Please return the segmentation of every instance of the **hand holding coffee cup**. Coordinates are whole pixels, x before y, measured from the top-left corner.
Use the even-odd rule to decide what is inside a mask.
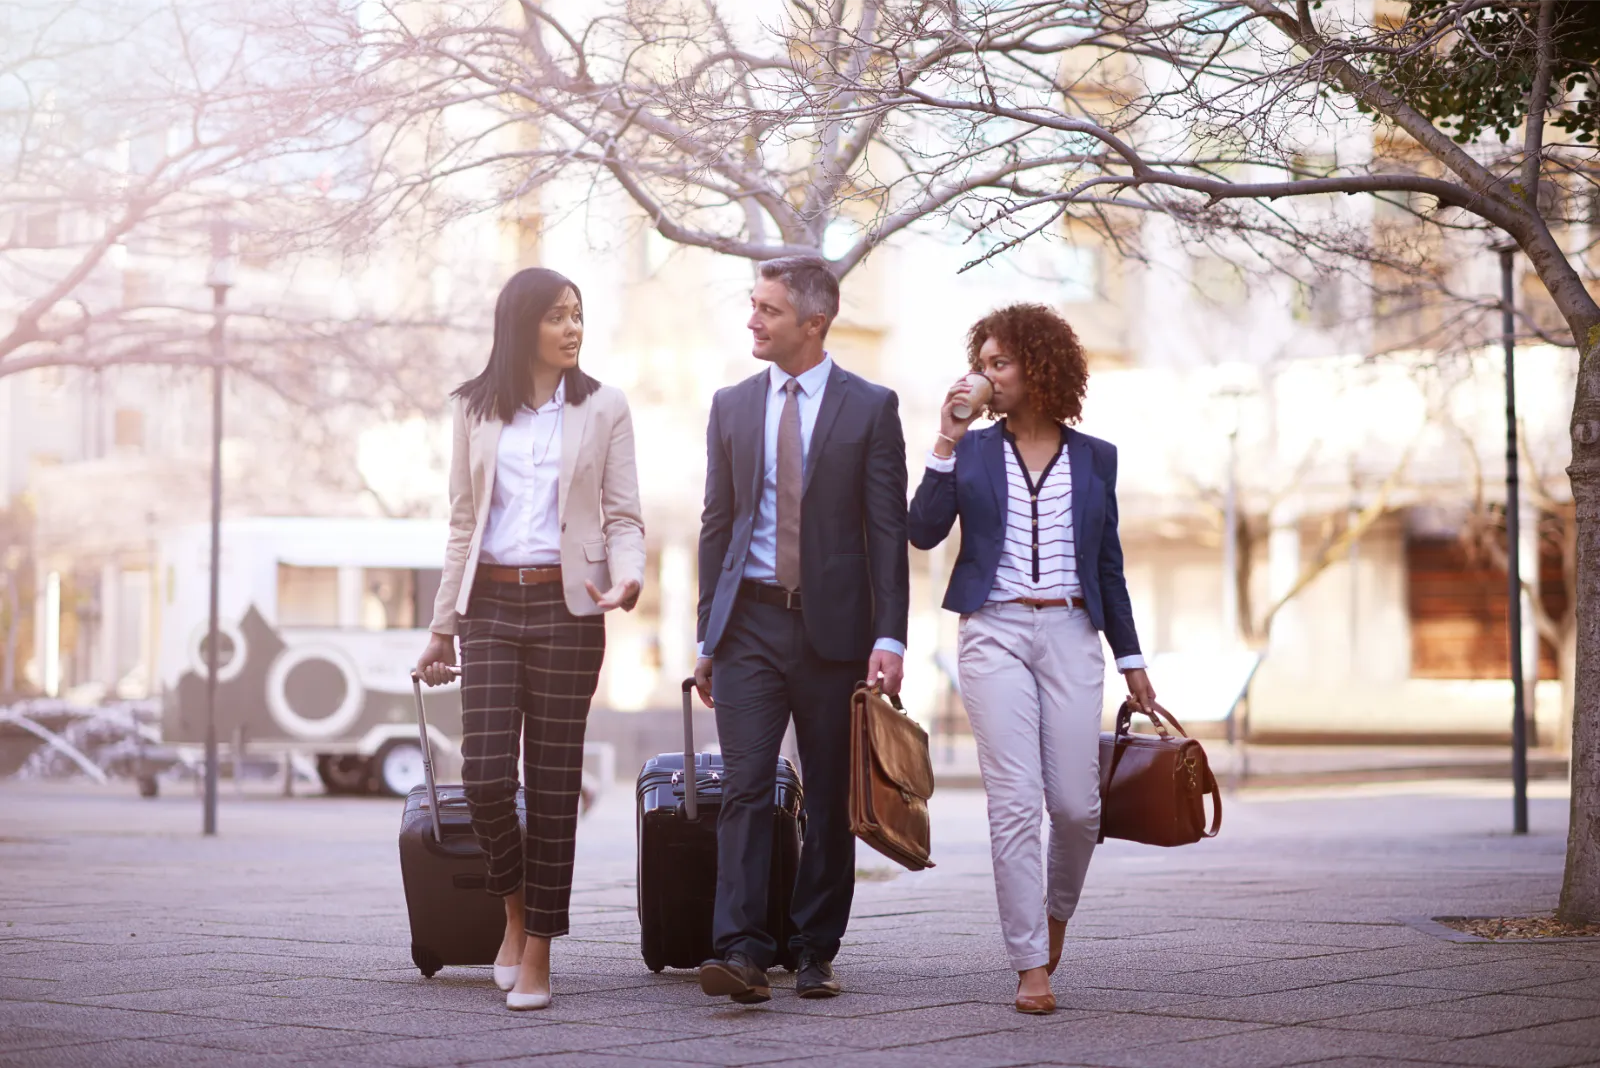
[[[959,420],[970,421],[977,412],[981,411],[993,394],[993,383],[984,375],[978,372],[971,372],[958,381],[958,388],[964,387],[959,395],[955,395],[951,413]]]
[[[946,456],[953,452],[955,444],[966,432],[971,422],[993,395],[993,385],[987,377],[977,372],[970,372],[955,383],[947,393],[946,401],[941,410],[940,442],[935,445],[936,455]]]

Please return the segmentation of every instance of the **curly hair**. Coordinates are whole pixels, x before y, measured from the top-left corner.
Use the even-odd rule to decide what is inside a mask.
[[[977,369],[980,349],[992,337],[1014,358],[1020,361],[1029,402],[1042,414],[1058,422],[1076,423],[1081,417],[1088,377],[1087,361],[1082,346],[1070,325],[1051,308],[1038,304],[1019,303],[1000,308],[987,314],[973,325],[968,334],[968,357],[970,366]]]

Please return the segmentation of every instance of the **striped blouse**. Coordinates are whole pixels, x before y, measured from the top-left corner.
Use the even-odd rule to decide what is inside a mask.
[[[1072,482],[1070,460],[1063,446],[1040,473],[1027,473],[1014,440],[1007,436],[1005,454],[1008,501],[1005,538],[990,602],[1022,598],[1065,599],[1082,595],[1076,569],[1074,530],[1072,526]]]

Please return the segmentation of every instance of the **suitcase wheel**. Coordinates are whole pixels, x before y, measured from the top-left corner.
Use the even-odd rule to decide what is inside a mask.
[[[664,970],[666,963],[661,952],[653,947],[642,950],[644,961],[651,972],[659,973]]]
[[[411,947],[411,954],[414,963],[425,978],[430,978],[439,971],[443,964],[438,955],[427,949],[413,943]]]

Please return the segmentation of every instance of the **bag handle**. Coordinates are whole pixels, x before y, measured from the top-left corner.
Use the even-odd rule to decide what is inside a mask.
[[[1203,833],[1203,838],[1213,838],[1217,836],[1222,820],[1222,798],[1218,782],[1208,767],[1206,776],[1210,779],[1209,790],[1213,804],[1213,815],[1209,830]]]
[[[696,681],[692,676],[684,679],[681,685],[684,734],[684,753],[683,757],[685,792],[685,815],[690,822],[698,819],[697,775],[696,754],[693,736],[692,705],[692,695],[696,688]]]
[[[1119,740],[1131,732],[1131,721],[1134,714],[1142,715],[1151,721],[1159,734],[1165,735],[1168,731],[1162,721],[1164,719],[1180,736],[1189,737],[1186,731],[1171,713],[1157,703],[1152,702],[1153,712],[1146,712],[1135,705],[1131,699],[1126,699],[1119,708],[1116,723],[1116,734]]]
[[[863,680],[856,683],[856,692],[868,691],[886,700],[898,711],[906,715],[906,711],[898,694],[886,694],[882,691],[881,683],[875,681],[870,684]]]
[[[1118,713],[1118,745],[1114,748],[1113,772],[1126,748],[1125,739],[1130,730],[1132,716],[1136,713],[1143,715],[1154,723],[1158,732],[1164,735],[1166,731],[1162,724],[1163,717],[1180,736],[1189,737],[1175,716],[1158,703],[1153,703],[1154,714],[1138,709],[1130,700],[1125,700]],[[1203,833],[1203,838],[1213,838],[1219,833],[1222,817],[1222,800],[1219,784],[1207,766],[1207,777],[1209,781],[1207,788],[1213,803],[1213,814],[1209,830]],[[1109,787],[1109,776],[1105,783]]]
[[[413,683],[425,781],[429,798],[432,828],[436,842],[442,843],[442,828],[439,813],[439,802],[432,758],[431,742],[427,729],[422,692],[422,677],[419,672],[413,669],[410,674]],[[446,673],[459,679],[461,674],[460,667],[446,666]]]

